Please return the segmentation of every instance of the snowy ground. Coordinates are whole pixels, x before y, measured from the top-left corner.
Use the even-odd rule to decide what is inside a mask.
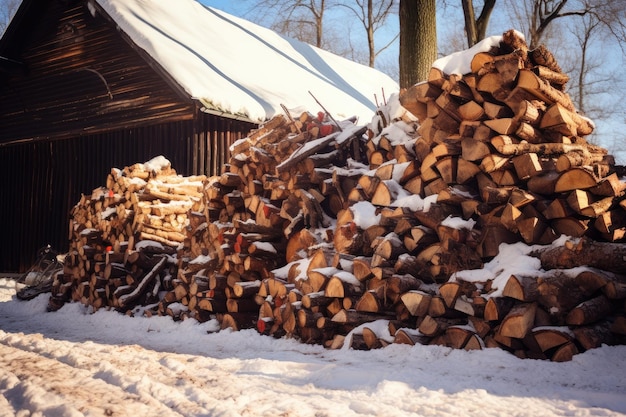
[[[251,331],[211,333],[216,323],[176,322],[164,317],[132,318],[104,310],[90,315],[80,303],[68,304],[55,313],[46,313],[47,294],[26,303],[15,299],[13,281],[0,277],[0,416],[269,416],[293,417],[298,416],[530,416],[626,416],[626,346],[604,347],[577,355],[568,363],[519,359],[499,349],[467,352],[435,346],[392,345],[376,351],[328,350],[316,345],[306,345],[294,340],[274,339]]]

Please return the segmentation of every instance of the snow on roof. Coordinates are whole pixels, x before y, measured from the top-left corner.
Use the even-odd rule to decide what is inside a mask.
[[[366,123],[371,119],[383,95],[388,96],[399,90],[398,84],[382,72],[346,59],[299,41],[282,36],[266,28],[191,0],[95,0],[138,47],[143,49],[170,74],[191,97],[201,102],[207,111],[243,117],[259,123],[282,111],[281,103],[296,114],[305,110],[315,112],[322,110],[315,98],[336,118],[359,117],[360,121]]]

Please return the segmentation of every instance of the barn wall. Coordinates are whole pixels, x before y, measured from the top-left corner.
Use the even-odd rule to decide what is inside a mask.
[[[39,140],[8,146],[0,146],[0,177],[2,181],[2,197],[0,201],[0,230],[4,231],[0,242],[0,272],[22,272],[32,264],[37,249],[49,243],[59,251],[66,251],[68,247],[70,209],[79,201],[81,194],[90,194],[93,189],[106,185],[106,177],[112,168],[121,168],[162,155],[166,157],[179,175],[220,174],[222,165],[228,161],[228,147],[233,141],[246,135],[254,125],[210,115],[200,114],[197,120],[158,124],[60,140]]]
[[[168,121],[193,120],[195,112],[195,103],[142,51],[131,46],[113,24],[100,14],[92,16],[84,1],[68,1],[50,0],[37,5],[46,11],[33,21],[24,22],[31,30],[14,40],[9,49],[3,52],[6,57],[23,64],[22,68],[0,74],[0,142],[5,143],[21,139],[54,138],[69,138],[100,132]]]

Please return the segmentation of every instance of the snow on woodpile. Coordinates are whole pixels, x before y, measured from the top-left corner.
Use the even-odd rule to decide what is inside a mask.
[[[511,31],[481,47],[434,66],[428,81],[391,96],[366,126],[309,113],[278,115],[231,146],[232,157],[220,176],[183,178],[161,159],[110,172],[105,186],[82,198],[73,211],[71,246],[63,273],[55,283],[49,306],[52,311],[71,299],[95,308],[114,308],[131,315],[170,315],[175,319],[218,320],[223,329],[255,328],[263,334],[294,337],[333,348],[373,349],[390,343],[437,344],[466,349],[498,347],[523,357],[568,361],[575,354],[602,344],[625,343],[626,271],[624,240],[623,184],[607,151],[585,142],[593,123],[577,114],[563,87],[567,80],[545,48],[529,51],[520,35]],[[440,69],[468,67],[471,72],[447,74]]]

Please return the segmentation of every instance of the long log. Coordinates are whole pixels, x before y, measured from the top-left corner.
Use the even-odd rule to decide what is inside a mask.
[[[582,265],[593,267],[607,271],[614,272],[618,274],[626,274],[626,245],[594,241],[585,238],[580,240],[577,244],[569,244],[562,246],[545,250],[540,255],[541,264],[544,269],[567,269]]]
[[[504,155],[518,155],[529,152],[536,153],[543,156],[556,156],[572,152],[580,152],[584,155],[589,155],[590,152],[596,154],[605,155],[607,151],[598,146],[587,144],[583,145],[579,144],[555,143],[542,143],[538,144],[528,143],[513,143],[505,144],[494,144],[494,146],[498,152]]]

